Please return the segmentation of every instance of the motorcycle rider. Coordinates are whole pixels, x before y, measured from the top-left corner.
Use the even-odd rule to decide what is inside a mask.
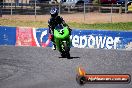
[[[51,17],[48,21],[49,33],[50,34],[52,35],[51,40],[53,44],[52,49],[55,50],[56,50],[56,46],[54,40],[54,34],[53,36],[54,30],[55,28],[58,24],[63,26],[64,27],[68,27],[70,34],[71,36],[71,31],[72,31],[69,27],[65,22],[62,17],[58,16],[58,12],[57,8],[51,8],[50,13]]]

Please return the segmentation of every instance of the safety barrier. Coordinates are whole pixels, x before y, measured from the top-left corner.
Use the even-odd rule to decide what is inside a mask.
[[[0,45],[15,45],[16,41],[16,27],[12,27],[0,26]]]
[[[75,29],[72,31],[72,35],[70,37],[72,41],[72,47],[83,48],[92,48],[99,49],[97,48],[104,49],[119,49],[132,50],[132,31],[115,31],[97,30],[83,30]],[[7,45],[24,46],[29,46],[46,47],[51,47],[52,45],[51,41],[50,40],[50,36],[48,34],[48,29],[46,28],[39,28],[21,27],[11,27],[1,26],[0,29],[0,45]]]

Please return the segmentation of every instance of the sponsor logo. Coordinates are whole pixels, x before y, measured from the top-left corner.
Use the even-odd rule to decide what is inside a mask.
[[[108,36],[110,37],[102,36],[95,36],[91,35],[85,36],[87,35],[81,36],[76,35],[72,36],[72,34],[70,38],[72,39],[72,45],[73,47],[84,48],[86,47],[91,48],[100,48],[113,49],[117,49],[118,45],[120,42],[120,37],[115,37],[115,38]]]
[[[82,85],[88,83],[130,83],[131,81],[131,76],[128,74],[90,74],[86,73],[86,72],[83,68],[79,67],[77,70],[76,79],[77,83],[78,83]]]
[[[48,33],[47,29],[42,29],[44,28],[40,29],[33,29],[33,33],[36,45],[39,47],[44,47],[44,48],[50,45],[50,37],[51,37]]]

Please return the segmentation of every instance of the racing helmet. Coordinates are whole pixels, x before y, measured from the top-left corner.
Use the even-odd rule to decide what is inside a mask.
[[[51,17],[56,18],[54,17],[58,16],[58,12],[57,8],[51,8],[50,13]]]

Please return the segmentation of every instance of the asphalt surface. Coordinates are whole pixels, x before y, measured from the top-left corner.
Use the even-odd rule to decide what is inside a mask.
[[[25,47],[5,46],[0,46],[0,88],[132,88],[132,81],[128,84],[86,84],[83,86],[78,85],[75,79],[76,79],[77,67],[81,66],[85,69],[87,73],[92,74],[128,74],[132,75],[132,51],[118,50],[113,50],[93,49],[84,49],[72,48],[70,52],[71,54],[72,59],[60,58],[59,52],[55,51],[53,51],[49,48],[29,47]]]

